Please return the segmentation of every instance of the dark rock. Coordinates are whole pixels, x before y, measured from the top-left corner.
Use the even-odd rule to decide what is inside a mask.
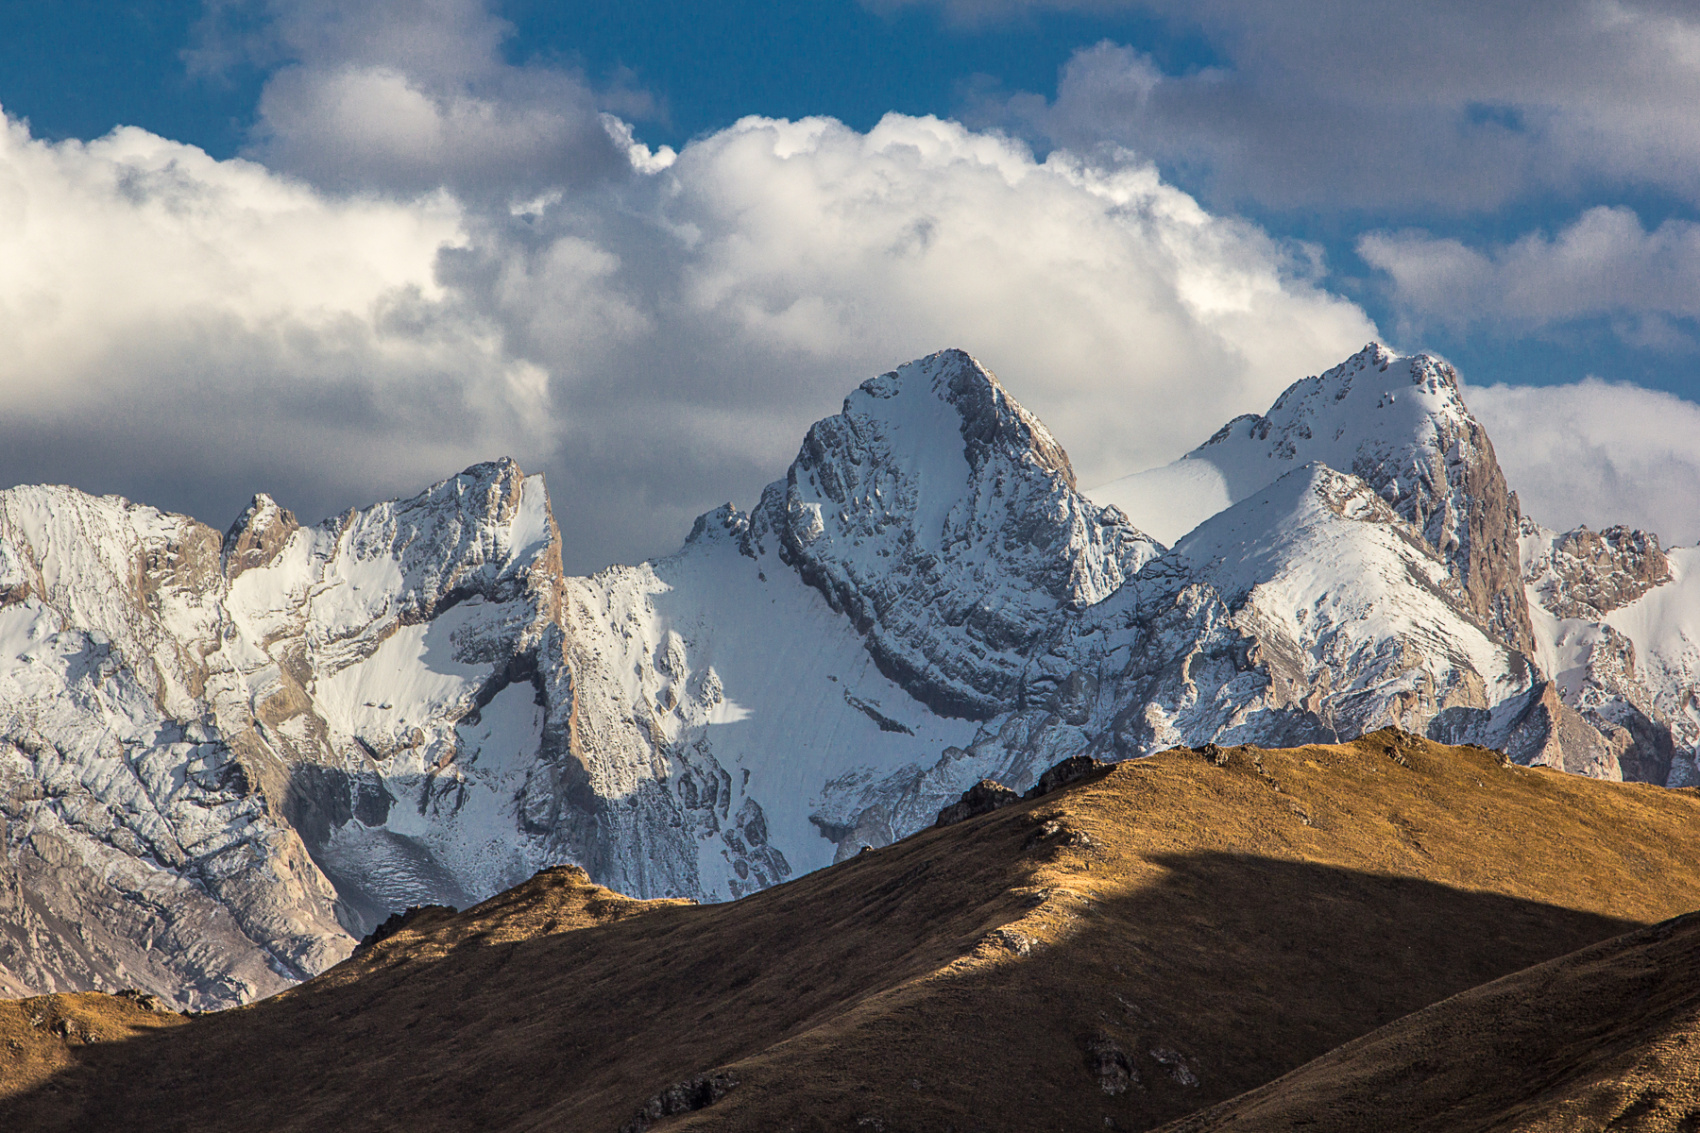
[[[392,914],[359,942],[354,951],[355,955],[362,954],[376,944],[394,935],[423,917],[437,914],[446,915],[454,915],[459,911],[451,906],[433,905],[409,906],[405,911]]]
[[[1170,1049],[1158,1048],[1150,1051],[1151,1057],[1166,1069],[1173,1080],[1178,1084],[1185,1087],[1197,1087],[1200,1081],[1180,1054]]]
[[[1208,743],[1198,750],[1212,765],[1219,767],[1227,766],[1229,760],[1227,750],[1214,743]]]
[[[1140,1086],[1140,1078],[1131,1058],[1113,1039],[1106,1035],[1098,1035],[1087,1044],[1087,1064],[1104,1094],[1114,1096],[1126,1093],[1129,1088]]]
[[[155,1013],[166,1014],[174,1013],[157,995],[135,988],[126,988],[115,993],[116,997],[132,1001],[144,1009]]]
[[[1061,788],[1084,780],[1111,766],[1088,756],[1075,756],[1061,761],[1043,773],[1037,784],[1024,795],[1024,799],[1036,799]]]
[[[1029,850],[1045,841],[1054,840],[1056,845],[1090,849],[1097,849],[1099,844],[1084,831],[1074,828],[1059,820],[1051,820],[1043,823],[1030,835],[1024,844],[1023,851]]]
[[[737,1079],[728,1072],[709,1075],[701,1075],[673,1084],[650,1098],[633,1118],[621,1126],[620,1133],[644,1133],[656,1122],[667,1117],[698,1111],[717,1102],[738,1085]]]
[[[963,793],[958,802],[946,806],[939,812],[935,827],[944,827],[992,811],[1019,801],[1020,797],[1015,791],[993,780],[984,779]]]

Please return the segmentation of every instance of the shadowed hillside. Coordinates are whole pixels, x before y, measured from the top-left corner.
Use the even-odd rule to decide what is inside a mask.
[[[1108,769],[1089,782],[908,839],[729,905],[632,901],[590,884],[577,869],[554,869],[463,914],[427,913],[318,979],[256,1005],[187,1020],[100,995],[0,1003],[0,1127],[37,1129],[780,1130],[1016,1130],[1150,1127],[1259,1086],[1344,1042],[1470,987],[1700,905],[1700,803],[1694,794],[1506,766],[1489,750],[1441,747],[1389,730],[1348,745],[1170,753]]]
[[[1700,916],[1692,914],[1585,949],[1460,994],[1341,1047],[1269,1085],[1165,1128],[1164,1133],[1304,1129],[1319,1133],[1380,1128],[1443,1131],[1487,1130],[1558,1131],[1606,1129],[1634,1133],[1700,1128]]]

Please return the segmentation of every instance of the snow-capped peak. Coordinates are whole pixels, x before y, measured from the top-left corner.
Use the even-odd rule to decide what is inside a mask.
[[[1099,507],[1077,492],[1067,456],[1046,428],[1009,396],[989,370],[963,351],[946,350],[869,380],[846,399],[842,413],[812,426],[785,480],[768,487],[750,529],[759,544],[772,535],[802,575],[861,628],[881,669],[938,712],[975,718],[994,712],[1006,700],[1022,654],[1062,609],[1090,606],[1110,594],[1162,549],[1112,508]]]
[[[1098,502],[1117,505],[1138,523],[1148,511],[1159,515],[1167,533],[1177,538],[1222,507],[1243,499],[1297,467],[1314,462],[1361,477],[1449,563],[1477,615],[1508,643],[1530,652],[1534,641],[1518,579],[1519,515],[1486,433],[1464,404],[1454,368],[1430,354],[1403,356],[1372,342],[1339,365],[1289,386],[1265,414],[1236,417],[1200,446],[1169,466],[1121,479],[1091,493]]]

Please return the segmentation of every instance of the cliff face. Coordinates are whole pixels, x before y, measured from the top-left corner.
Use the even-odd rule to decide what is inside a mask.
[[[1296,384],[1263,417],[1238,419],[1178,464],[1221,498],[1166,551],[1115,508],[1082,495],[1058,442],[972,357],[949,350],[868,381],[808,433],[795,462],[748,513],[728,505],[702,517],[677,555],[581,579],[562,575],[559,529],[542,481],[506,461],[476,466],[423,492],[307,526],[263,495],[222,536],[190,519],[53,487],[0,491],[0,804],[7,856],[0,872],[0,971],[20,990],[141,984],[185,1007],[245,1001],[327,967],[391,912],[416,904],[467,905],[563,861],[633,895],[734,899],[902,837],[983,777],[1023,790],[1061,758],[1134,759],[1176,744],[1330,742],[1389,725],[1599,777],[1688,781],[1700,718],[1693,710],[1700,570],[1637,533],[1524,535],[1529,585],[1517,563],[1517,505],[1445,364],[1370,348],[1325,374]]]
[[[1656,535],[1615,526],[1597,533],[1585,528],[1560,534],[1526,520],[1521,531],[1525,590],[1535,618],[1538,657],[1544,670],[1552,674],[1560,697],[1603,736],[1627,778],[1676,786],[1700,784],[1695,762],[1700,726],[1693,693],[1700,670],[1700,587],[1696,587],[1694,548],[1663,549]]]
[[[377,835],[400,792],[423,819],[467,778],[481,751],[459,726],[511,682],[549,611],[560,562],[542,485],[501,464],[478,467],[405,503],[380,505],[308,529],[261,496],[225,537],[188,519],[64,489],[26,488],[0,493],[0,565],[6,576],[0,673],[0,764],[14,915],[4,930],[16,942],[10,966],[33,989],[138,982],[184,1006],[213,1006],[275,991],[342,958],[365,923],[414,891],[407,871],[462,896],[416,841],[455,842],[455,821]],[[526,877],[525,862],[489,879]],[[68,940],[65,925],[84,925],[87,939]]]
[[[1638,600],[1653,589],[1672,581],[1671,564],[1655,534],[1618,526],[1596,533],[1585,527],[1557,535],[1531,522],[1524,523],[1520,532],[1525,548],[1523,570],[1536,592],[1536,602],[1556,618],[1597,620]]]

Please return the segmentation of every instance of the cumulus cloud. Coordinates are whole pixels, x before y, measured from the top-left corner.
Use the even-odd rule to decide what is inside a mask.
[[[1552,190],[1636,185],[1700,201],[1700,120],[1690,111],[1700,100],[1700,16],[1691,5],[1657,0],[1557,0],[1550,4],[1410,3],[1388,0],[1343,4],[1328,0],[910,0],[942,6],[962,20],[990,19],[1046,9],[1134,9],[1163,16],[1176,30],[1203,35],[1221,58],[1216,65],[1183,74],[1166,73],[1144,54],[1109,42],[1083,50],[1063,69],[1054,101],[1026,94],[979,106],[978,114],[1078,150],[1107,141],[1129,146],[1171,168],[1188,170],[1218,201],[1249,200],[1279,208],[1317,205],[1472,211]]]
[[[502,23],[466,0],[375,6],[279,5],[259,32],[279,55],[252,159],[226,161],[132,128],[92,142],[46,143],[9,118],[0,130],[0,483],[66,481],[227,522],[255,490],[269,490],[309,518],[412,490],[475,461],[508,454],[548,476],[575,570],[672,550],[695,514],[729,499],[746,504],[792,457],[804,429],[865,377],[946,345],[973,351],[1058,433],[1086,485],[1172,460],[1235,414],[1263,409],[1290,381],[1336,362],[1377,333],[1361,310],[1320,287],[1314,252],[1202,207],[1124,149],[1055,150],[1042,160],[1009,135],[892,114],[866,134],[829,119],[748,119],[674,152],[650,152],[579,75],[501,62]],[[1676,221],[1649,232],[1623,211],[1600,210],[1560,234],[1483,252],[1411,234],[1375,237],[1364,249],[1425,318],[1464,318],[1471,307],[1529,321],[1632,309],[1624,293],[1680,332],[1694,315],[1693,228]],[[1551,523],[1637,521],[1673,537],[1695,537],[1656,500],[1693,497],[1692,405],[1598,382],[1535,394],[1491,386],[1471,393],[1532,513]],[[1171,80],[1133,66],[1127,98]]]
[[[1586,212],[1555,236],[1532,232],[1512,243],[1479,251],[1454,238],[1437,238],[1425,232],[1371,233],[1361,238],[1357,249],[1365,261],[1388,275],[1394,300],[1413,325],[1436,324],[1458,331],[1483,322],[1527,329],[1591,318],[1607,318],[1629,345],[1667,349],[1690,346],[1694,321],[1700,318],[1700,224],[1672,218],[1649,232],[1631,209],[1599,207]]]
[[[473,461],[507,453],[548,474],[577,568],[671,549],[694,514],[728,499],[747,503],[793,456],[803,430],[864,377],[949,344],[973,350],[1059,433],[1088,484],[1173,458],[1235,413],[1264,406],[1291,379],[1334,362],[1375,333],[1361,311],[1315,286],[1307,259],[1248,224],[1211,215],[1144,165],[1052,155],[1042,163],[1020,144],[944,121],[892,116],[864,135],[831,120],[748,120],[687,146],[672,163],[611,130],[631,157],[622,176],[501,205],[440,190],[409,197],[325,191],[248,161],[216,161],[193,149],[128,128],[96,142],[47,144],[8,120],[0,146],[0,474],[7,482],[65,480],[191,511],[220,524],[258,488],[311,515],[413,489]]]
[[[0,130],[0,410],[0,474],[6,482],[61,480],[191,508],[216,521],[228,518],[247,494],[270,483],[285,485],[308,511],[346,504],[352,483],[375,498],[413,488],[450,468],[508,448],[536,454],[546,446],[535,422],[548,401],[547,376],[533,364],[501,352],[495,329],[453,313],[451,297],[434,277],[437,255],[467,240],[463,208],[444,192],[394,204],[368,198],[332,199],[247,161],[214,161],[199,150],[127,128],[92,143],[45,144],[9,118]]]
[[[1700,498],[1700,405],[1663,392],[1590,378],[1578,383],[1551,387],[1493,385],[1466,389],[1467,403],[1489,431],[1509,483],[1518,492],[1523,511],[1545,525],[1563,530],[1585,524],[1597,530],[1616,523],[1655,531],[1670,545],[1700,541],[1700,516],[1692,502]]]
[[[213,0],[189,59],[198,71],[218,71],[245,57],[275,67],[262,92],[251,153],[272,168],[305,176],[321,186],[376,188],[411,193],[448,185],[464,195],[525,192],[592,181],[624,171],[624,155],[600,123],[603,108],[641,109],[642,96],[621,90],[595,91],[581,74],[556,67],[510,65],[501,48],[514,30],[481,0]]]

